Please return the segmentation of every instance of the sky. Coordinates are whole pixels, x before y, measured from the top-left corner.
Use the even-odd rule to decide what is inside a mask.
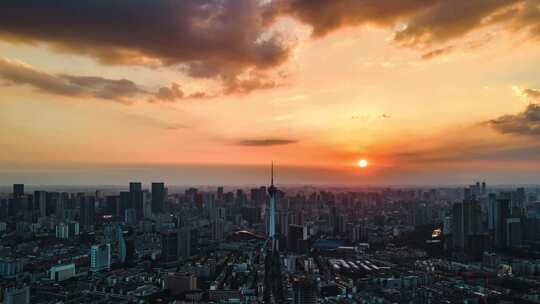
[[[267,182],[270,161],[275,161],[278,181],[285,184],[405,185],[462,184],[482,180],[499,184],[539,183],[540,171],[540,0],[265,0],[130,0],[68,1],[4,0],[0,4],[0,185],[22,182],[35,185],[82,184],[124,184],[131,180],[160,180],[173,184],[254,184]],[[366,169],[356,166],[360,159],[369,161]]]

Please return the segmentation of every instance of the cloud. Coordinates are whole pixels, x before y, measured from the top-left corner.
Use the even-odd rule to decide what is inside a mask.
[[[497,131],[504,134],[510,134],[532,136],[540,136],[540,105],[536,104],[530,104],[524,111],[516,114],[508,114],[489,121],[489,125]]]
[[[148,127],[160,129],[168,131],[173,131],[192,128],[190,126],[183,124],[174,122],[170,122],[164,121],[160,119],[144,115],[134,114],[129,114],[127,113],[120,116],[119,117],[120,120],[126,120],[134,124],[139,125],[143,125]]]
[[[237,145],[246,146],[262,147],[283,145],[294,144],[298,142],[297,140],[288,139],[274,138],[270,138],[266,139],[244,139],[237,142]]]
[[[468,33],[486,25],[485,20],[499,11],[519,2],[518,0],[482,0],[478,1],[458,0],[449,0],[447,1],[438,1],[438,3],[408,21],[406,27],[395,34],[395,41],[401,44],[411,46],[444,42],[456,38],[462,37]]]
[[[429,60],[439,56],[444,55],[450,53],[453,49],[455,47],[451,46],[446,46],[448,47],[445,47],[433,50],[426,53],[421,56],[421,58],[425,60]]]
[[[263,75],[251,75],[247,78],[241,78],[237,77],[230,79],[225,82],[224,94],[228,95],[235,94],[244,95],[256,90],[262,90],[275,88],[281,85],[278,81],[269,78]]]
[[[206,93],[194,93],[188,96],[181,90],[179,85],[174,83],[169,87],[162,87],[156,92],[148,91],[132,81],[127,79],[111,79],[95,76],[80,76],[64,74],[55,75],[42,71],[20,61],[3,58],[0,57],[0,78],[9,84],[22,85],[26,85],[34,88],[41,92],[69,97],[90,97],[129,104],[136,101],[141,97],[150,96],[150,100],[169,101],[173,101],[185,98],[201,98],[206,97]]]
[[[434,0],[389,0],[385,1],[375,0],[334,0],[330,1],[320,0],[274,0],[270,6],[272,8],[267,12],[268,17],[273,18],[282,15],[289,15],[309,25],[313,28],[313,35],[318,37],[326,35],[341,28],[371,24],[382,26],[392,26],[398,21],[407,17],[413,16],[418,14],[438,1]]]
[[[189,75],[203,77],[238,75],[248,67],[262,70],[279,65],[288,58],[290,48],[277,33],[271,33],[262,21],[262,7],[259,1],[247,0],[184,0],[180,1],[160,0],[149,1],[143,0],[124,1],[120,0],[77,1],[61,0],[50,2],[35,0],[9,0],[0,2],[0,39],[20,43],[44,43],[56,51],[86,55],[94,58],[104,64],[130,64],[159,66],[186,65]]]
[[[464,0],[391,0],[387,1],[373,0],[335,0],[331,1],[317,0],[274,0],[270,6],[271,8],[267,14],[271,20],[283,15],[291,16],[312,27],[314,37],[320,37],[345,27],[372,25],[388,28],[395,31],[394,41],[403,46],[427,46],[444,43],[450,40],[460,38],[471,32],[487,26],[505,24],[507,29],[513,31],[527,31],[531,37],[540,38],[540,11],[537,0],[480,0],[476,1]]]
[[[528,98],[536,100],[540,100],[540,90],[530,89],[525,89],[523,92]]]

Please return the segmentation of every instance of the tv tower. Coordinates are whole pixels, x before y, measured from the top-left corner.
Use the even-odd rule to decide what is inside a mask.
[[[271,168],[271,184],[269,188],[268,187],[268,192],[270,196],[269,215],[269,226],[268,235],[272,245],[272,249],[276,249],[276,197],[277,189],[274,185],[273,165],[272,161]]]

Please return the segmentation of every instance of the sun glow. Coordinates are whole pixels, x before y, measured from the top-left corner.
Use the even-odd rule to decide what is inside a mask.
[[[362,168],[366,168],[369,164],[367,160],[363,159],[359,160],[357,164],[358,166],[358,167]]]

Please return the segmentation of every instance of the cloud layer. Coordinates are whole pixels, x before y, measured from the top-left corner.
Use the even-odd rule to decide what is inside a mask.
[[[206,96],[202,93],[194,93],[190,95],[185,95],[178,84],[172,84],[171,87],[162,87],[156,92],[152,92],[147,90],[130,80],[126,79],[111,79],[95,76],[82,76],[62,74],[58,75],[53,75],[16,60],[12,60],[0,57],[0,78],[10,85],[26,85],[34,88],[42,92],[52,94],[70,97],[90,97],[129,104],[142,98],[147,98],[151,101],[173,101],[184,98],[200,98]]]
[[[0,39],[20,43],[44,43],[57,51],[87,55],[96,59],[105,64],[134,64],[160,66],[185,65],[189,75],[196,77],[222,77],[226,79],[233,79],[249,68],[263,70],[278,65],[288,59],[289,49],[277,34],[270,34],[262,23],[261,15],[262,9],[258,1],[248,0],[185,0],[181,1],[161,0],[148,1],[144,0],[123,1],[119,0],[78,1],[62,0],[51,2],[35,0],[9,0],[0,2]]]
[[[266,1],[244,0],[185,0],[181,1],[163,0],[135,0],[129,1],[117,0],[79,1],[61,0],[52,2],[36,0],[5,0],[0,3],[0,40],[19,43],[43,43],[56,51],[80,54],[92,57],[105,64],[131,64],[155,66],[182,66],[182,71],[193,78],[213,78],[222,80],[225,94],[247,93],[254,90],[276,87],[276,81],[264,73],[286,61],[290,54],[292,43],[284,39],[280,33],[272,29],[273,21],[282,16],[290,16],[312,27],[314,36],[323,36],[345,27],[368,25],[381,26],[395,30],[394,42],[407,46],[430,46],[461,37],[477,29],[491,25],[506,24],[506,28],[512,31],[527,31],[532,37],[540,39],[540,12],[538,0],[358,0],[280,0]],[[439,47],[425,53],[423,58],[427,59],[452,51],[453,47]],[[172,88],[160,94],[166,98],[176,94]]]
[[[540,136],[540,105],[536,104],[530,104],[522,113],[504,115],[492,120],[488,123],[496,130],[504,134],[526,135],[531,136]]]
[[[244,139],[237,142],[238,145],[245,146],[253,146],[258,147],[273,146],[284,145],[293,144],[299,142],[296,140],[289,139],[275,138],[270,138],[266,139]]]
[[[389,28],[395,31],[394,42],[403,46],[414,46],[429,47],[462,37],[473,31],[487,26],[505,24],[510,31],[525,31],[533,38],[540,39],[540,9],[538,0],[480,0],[476,1],[464,0],[392,0],[388,1],[370,0],[277,0],[272,3],[269,15],[271,19],[283,15],[291,16],[311,26],[314,36],[323,36],[344,27],[372,25]],[[437,55],[441,51],[436,51],[430,55]]]

